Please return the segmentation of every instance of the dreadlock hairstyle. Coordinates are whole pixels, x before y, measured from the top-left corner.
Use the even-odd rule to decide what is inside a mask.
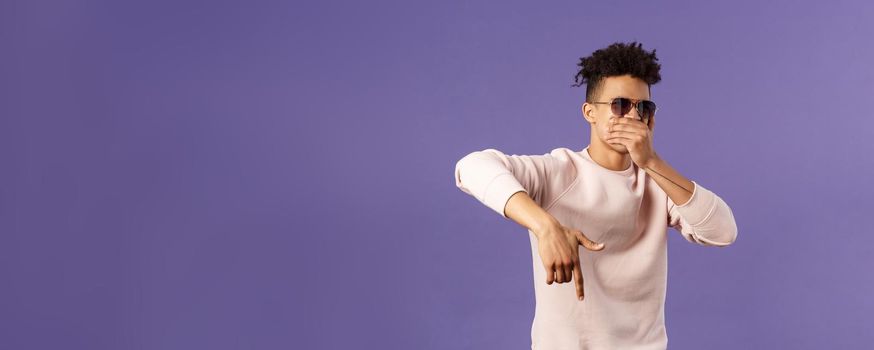
[[[642,44],[634,41],[628,44],[617,42],[605,48],[594,51],[589,57],[581,57],[578,65],[580,69],[574,78],[577,83],[570,86],[576,87],[586,83],[586,101],[593,102],[599,91],[605,77],[629,75],[644,81],[650,86],[660,81],[660,65],[657,58],[655,48],[650,53],[642,49]]]

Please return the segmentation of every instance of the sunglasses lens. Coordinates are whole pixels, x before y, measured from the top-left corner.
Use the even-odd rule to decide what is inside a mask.
[[[629,112],[632,106],[631,100],[626,98],[615,98],[611,104],[611,109],[613,113],[618,116],[623,116]]]
[[[656,106],[654,102],[650,101],[640,101],[642,102],[638,104],[639,112],[642,117],[647,119],[652,117],[654,114],[656,110]]]

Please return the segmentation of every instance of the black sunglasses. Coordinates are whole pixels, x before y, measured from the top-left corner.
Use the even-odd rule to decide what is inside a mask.
[[[613,114],[621,117],[628,113],[634,107],[636,108],[639,116],[643,119],[648,120],[653,117],[657,109],[656,104],[652,101],[646,100],[634,101],[628,98],[618,97],[609,102],[589,102],[595,104],[611,104],[611,110]]]

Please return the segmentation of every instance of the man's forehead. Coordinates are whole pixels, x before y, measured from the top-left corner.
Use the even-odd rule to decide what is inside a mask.
[[[634,99],[650,99],[650,95],[649,86],[643,80],[628,76],[618,76],[614,77],[608,77],[604,79],[602,87],[602,96],[607,99],[618,97],[624,97]]]

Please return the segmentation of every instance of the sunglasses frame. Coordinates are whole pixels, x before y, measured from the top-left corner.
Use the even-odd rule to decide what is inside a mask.
[[[643,119],[643,104],[647,102],[651,103],[653,107],[652,114],[648,119],[650,119],[655,116],[658,107],[653,101],[649,100],[636,100],[628,98],[622,97],[614,97],[611,101],[607,102],[588,102],[594,104],[611,104],[611,113],[618,114],[614,109],[619,109],[613,105],[617,105],[620,100],[626,100],[630,102],[631,106],[626,112],[619,115],[621,117],[630,112],[632,108],[637,109],[638,115]],[[621,112],[621,110],[618,111]]]

